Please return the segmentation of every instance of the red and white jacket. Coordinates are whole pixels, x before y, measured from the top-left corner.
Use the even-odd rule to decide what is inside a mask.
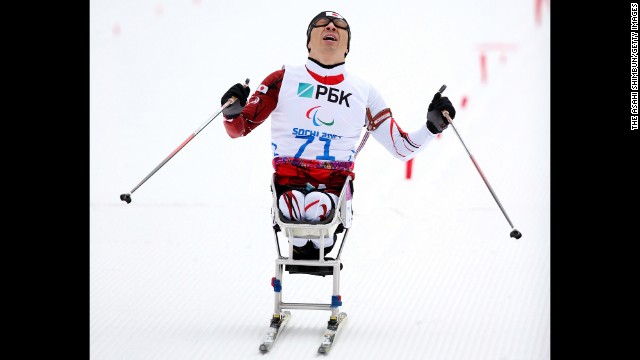
[[[431,133],[424,124],[416,131],[409,133],[403,131],[395,120],[380,93],[369,83],[346,71],[344,63],[327,67],[310,58],[304,66],[285,66],[267,76],[249,99],[241,114],[223,122],[229,136],[233,138],[245,136],[270,117],[274,169],[278,174],[281,166],[286,165],[306,169],[320,169],[342,171],[344,175],[352,172],[363,130],[367,131],[395,157],[406,161],[412,158],[437,136]]]

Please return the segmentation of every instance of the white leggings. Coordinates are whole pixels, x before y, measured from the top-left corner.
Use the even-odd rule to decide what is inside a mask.
[[[279,209],[286,218],[290,220],[312,222],[310,223],[326,220],[328,215],[338,202],[338,197],[333,194],[320,191],[313,191],[305,194],[297,190],[288,190],[280,195],[278,202]],[[291,240],[294,246],[301,247],[308,243],[309,238],[292,238]],[[325,248],[334,244],[334,238],[325,238],[324,242]],[[320,239],[311,239],[315,248],[319,248],[320,244]]]
[[[296,190],[288,190],[281,194],[278,201],[278,205],[281,212],[288,220],[314,222],[325,221],[330,212],[336,205],[338,201],[338,197],[333,194],[320,191],[312,191],[306,194]]]

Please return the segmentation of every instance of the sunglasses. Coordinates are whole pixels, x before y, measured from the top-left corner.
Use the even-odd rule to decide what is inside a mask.
[[[345,30],[349,30],[349,26],[347,22],[343,19],[332,17],[328,17],[324,16],[317,19],[312,23],[312,27],[324,27],[328,25],[331,21],[338,28]]]

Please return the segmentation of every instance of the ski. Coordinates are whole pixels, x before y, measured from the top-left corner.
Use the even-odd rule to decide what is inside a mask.
[[[328,322],[328,325],[323,337],[320,347],[318,349],[318,353],[326,354],[330,351],[334,343],[336,335],[341,328],[341,325],[345,322],[347,318],[347,314],[341,311],[336,318],[332,316]]]
[[[285,311],[282,313],[273,315],[268,332],[266,334],[262,343],[259,347],[260,352],[268,352],[273,346],[277,339],[279,335],[283,330],[285,326],[291,318],[291,314],[289,311]]]

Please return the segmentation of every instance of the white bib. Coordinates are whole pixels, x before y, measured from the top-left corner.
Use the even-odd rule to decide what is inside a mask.
[[[371,107],[373,113],[386,107],[383,100],[377,94],[369,84],[354,76],[344,72],[344,64],[331,69],[325,69],[309,60],[305,66],[286,66],[277,105],[271,115],[272,148],[274,157],[289,157],[325,161],[354,161],[355,148],[358,144],[366,123],[366,108]],[[314,72],[320,81],[316,80],[309,72],[307,68]],[[376,99],[376,104],[371,104],[370,98]],[[343,80],[336,84],[340,76],[344,76]]]

